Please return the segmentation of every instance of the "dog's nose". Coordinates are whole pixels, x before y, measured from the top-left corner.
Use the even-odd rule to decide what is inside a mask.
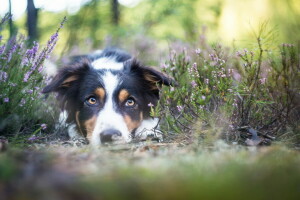
[[[113,142],[111,141],[113,141],[115,137],[119,137],[122,136],[121,132],[115,129],[108,129],[106,130],[105,130],[102,132],[100,134],[101,143]]]

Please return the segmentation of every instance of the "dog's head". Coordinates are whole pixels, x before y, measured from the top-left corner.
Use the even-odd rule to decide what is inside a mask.
[[[159,89],[161,85],[171,85],[173,80],[153,68],[143,66],[134,59],[117,53],[113,54],[108,54],[104,52],[96,59],[84,59],[61,69],[53,79],[50,84],[45,87],[43,93],[56,92],[62,109],[68,113],[67,123],[71,123],[76,124],[77,131],[86,137],[91,143],[96,145],[107,142],[116,141],[129,142],[137,133],[141,125],[148,120],[152,120],[150,113],[151,109],[149,105],[156,105],[159,98]]]

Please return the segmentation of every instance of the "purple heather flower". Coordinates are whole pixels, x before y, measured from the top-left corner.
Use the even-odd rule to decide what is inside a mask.
[[[8,85],[14,87],[18,85],[15,83],[8,83]]]
[[[0,71],[0,82],[5,82],[7,80],[8,76],[6,72],[4,71]]]
[[[11,49],[10,49],[8,54],[7,57],[7,62],[10,62],[11,59],[13,54],[16,50],[17,48],[17,44],[14,44]]]
[[[266,78],[263,78],[259,79],[261,84],[265,84],[266,82]]]
[[[191,84],[194,89],[197,85],[197,84],[194,79],[191,83]]]
[[[41,73],[44,67],[42,65],[38,68],[38,72]]]
[[[237,51],[236,54],[238,57],[242,57],[244,55],[239,51]]]
[[[5,48],[5,44],[1,46],[0,47],[0,55],[4,52]]]
[[[60,25],[59,29],[61,29],[62,28],[64,24],[67,20],[66,15]]]
[[[42,131],[43,130],[45,130],[47,128],[47,124],[41,124]]]
[[[24,98],[22,98],[19,105],[21,107],[25,105],[26,101]]]
[[[31,74],[30,70],[29,72],[27,72],[24,76],[23,82],[28,82],[28,80]]]
[[[197,63],[193,63],[193,66],[192,67],[195,72],[197,69]]]
[[[28,58],[26,57],[25,56],[22,60],[21,65],[27,65],[29,62]]]
[[[174,56],[176,56],[176,51],[175,50],[171,50],[170,55],[171,53],[172,58]]]
[[[31,89],[27,90],[28,95],[29,94],[32,94],[34,92],[32,91],[34,90]]]
[[[34,135],[33,135],[27,139],[30,141],[33,141],[38,139],[39,138]]]
[[[8,103],[9,102],[9,98],[7,97],[2,100],[6,103]]]
[[[170,66],[166,64],[163,64],[161,67],[161,68],[166,69]]]
[[[182,112],[183,110],[183,106],[179,105],[177,107],[178,112]]]
[[[48,47],[50,47],[50,46],[58,37],[58,33],[57,32],[53,34],[48,42]]]
[[[34,58],[38,51],[39,47],[39,43],[38,43],[34,41],[33,44],[34,44],[32,48],[27,50],[26,52],[26,56],[30,59],[30,58]]]
[[[201,49],[199,48],[195,50],[196,54],[198,54],[198,56],[201,52]]]
[[[153,107],[154,105],[150,102],[148,105],[148,107]]]
[[[208,86],[209,82],[209,79],[205,79],[204,81],[206,85],[207,84]]]

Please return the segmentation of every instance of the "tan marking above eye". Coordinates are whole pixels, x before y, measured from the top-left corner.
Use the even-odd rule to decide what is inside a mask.
[[[122,89],[119,93],[119,97],[118,95],[119,101],[120,103],[124,102],[129,96],[129,92],[125,89]]]
[[[105,94],[105,90],[103,88],[99,87],[100,88],[97,88],[94,92],[99,98],[101,101],[102,103],[104,100]]]

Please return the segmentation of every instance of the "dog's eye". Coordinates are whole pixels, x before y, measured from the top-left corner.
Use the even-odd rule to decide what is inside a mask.
[[[129,100],[128,98],[125,104],[126,107],[133,107],[136,103],[134,99],[133,98],[129,98]]]
[[[86,101],[89,105],[95,105],[97,103],[97,99],[96,98],[92,96],[93,97],[89,97]]]

